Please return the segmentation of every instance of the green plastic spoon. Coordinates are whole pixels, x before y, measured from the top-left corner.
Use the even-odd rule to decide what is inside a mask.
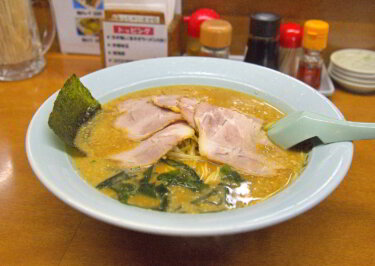
[[[375,123],[369,123],[349,122],[349,121],[333,119],[319,114],[302,111],[298,112],[292,113],[277,121],[268,125],[264,128],[272,142],[283,148],[287,149],[303,141],[317,136],[323,143],[329,143],[365,139],[375,139]]]

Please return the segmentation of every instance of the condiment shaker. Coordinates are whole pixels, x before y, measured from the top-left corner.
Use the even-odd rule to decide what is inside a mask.
[[[248,41],[247,50],[245,58],[245,62],[253,63],[264,66],[274,69],[278,69],[278,54],[279,44],[278,46],[279,38],[280,22],[281,18],[279,15],[272,13],[256,13],[251,15],[250,22],[250,35]]]
[[[184,18],[184,22],[187,22],[187,55],[194,56],[198,56],[200,52],[200,27],[203,22],[207,20],[214,19],[218,19],[221,17],[220,16],[217,12],[212,9],[204,8],[202,8],[197,10],[190,16],[185,16]]]
[[[297,72],[298,62],[299,57],[302,55],[303,51],[301,46],[302,40],[302,28],[298,23],[288,22],[290,23],[285,23],[281,25],[280,29],[279,52],[279,71],[289,75],[295,77]]]
[[[200,35],[200,44],[201,46],[200,51],[200,55],[203,56],[227,58],[229,57],[229,50],[231,42],[232,36],[232,28],[231,24],[227,21],[214,19],[215,20],[207,20],[201,24]]]
[[[321,77],[323,62],[323,60],[321,56],[321,52],[327,45],[329,26],[327,22],[320,20],[309,20],[304,23],[303,44],[304,52],[301,58],[300,57],[297,73],[297,78],[302,81],[306,83],[316,89],[319,89],[321,81]]]

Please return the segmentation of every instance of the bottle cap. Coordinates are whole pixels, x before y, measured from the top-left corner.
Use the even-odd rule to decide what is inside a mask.
[[[280,24],[281,17],[279,15],[272,13],[256,13],[251,15],[250,22],[250,34],[260,37],[275,37],[279,34]]]
[[[220,16],[217,12],[212,9],[204,8],[202,8],[197,10],[190,16],[185,16],[183,21],[188,23],[188,35],[192,36],[193,37],[198,38],[200,34],[200,30],[201,22],[202,24],[205,20],[214,19],[218,19],[221,17]]]
[[[327,45],[329,26],[330,25],[326,22],[321,20],[309,20],[304,23],[303,43],[303,47],[308,49],[315,50],[323,50]]]
[[[206,46],[216,48],[223,48],[228,46],[231,44],[232,32],[232,28],[231,24],[227,21],[214,19],[215,20],[207,20],[201,24],[200,33],[200,44]]]
[[[292,23],[285,23],[281,25],[280,30],[280,46],[286,48],[296,48],[301,47],[302,37],[303,32],[302,28],[299,24],[290,22]]]

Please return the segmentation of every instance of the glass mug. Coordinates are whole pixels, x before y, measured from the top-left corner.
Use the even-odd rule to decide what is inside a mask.
[[[0,80],[7,81],[21,80],[29,78],[42,71],[46,63],[44,55],[50,47],[54,39],[56,33],[55,20],[51,4],[49,1],[44,0],[0,0]],[[46,4],[49,4],[50,12],[50,17],[43,27],[38,28],[36,19],[33,8],[34,6],[36,12],[42,11]],[[45,19],[45,14],[40,17]]]

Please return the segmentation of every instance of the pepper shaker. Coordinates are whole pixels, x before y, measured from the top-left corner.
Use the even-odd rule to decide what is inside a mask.
[[[295,78],[296,74],[298,65],[298,60],[303,52],[301,45],[302,41],[302,28],[299,24],[290,22],[281,25],[280,29],[279,52],[279,71],[289,75]]]

